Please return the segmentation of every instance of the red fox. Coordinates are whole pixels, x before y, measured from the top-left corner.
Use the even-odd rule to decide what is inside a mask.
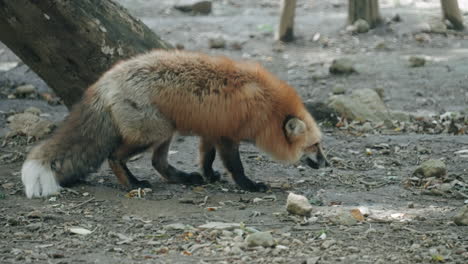
[[[217,151],[220,155],[225,167],[240,188],[250,191],[265,191],[269,187],[263,183],[253,181],[245,176],[239,153],[239,143],[244,140],[253,141],[255,145],[277,160],[292,163],[297,162],[305,153],[312,167],[326,166],[327,162],[320,145],[321,133],[316,123],[304,106],[295,90],[257,64],[248,62],[237,62],[222,56],[212,56],[193,52],[156,50],[118,63],[86,90],[81,101],[74,106],[62,125],[50,137],[32,149],[22,167],[22,179],[27,198],[50,195],[82,179],[89,173],[96,170],[105,159],[121,184],[128,187],[150,187],[149,182],[138,180],[126,166],[126,162],[132,155],[153,148],[152,166],[170,183],[198,184],[217,181],[221,176],[211,168]],[[177,169],[168,163],[167,159],[171,138],[175,132],[200,136],[200,158],[201,172],[186,173]]]

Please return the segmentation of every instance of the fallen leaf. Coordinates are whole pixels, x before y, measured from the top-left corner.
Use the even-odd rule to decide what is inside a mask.
[[[354,209],[350,210],[351,215],[357,220],[361,222],[365,221],[364,217],[359,209]]]

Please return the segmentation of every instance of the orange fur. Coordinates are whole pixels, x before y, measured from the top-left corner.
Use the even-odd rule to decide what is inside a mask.
[[[238,141],[249,139],[255,140],[258,146],[274,156],[277,160],[293,161],[298,159],[296,151],[299,145],[307,143],[302,140],[295,142],[288,142],[283,130],[284,121],[287,115],[295,116],[304,121],[308,124],[309,135],[316,138],[306,140],[313,144],[320,141],[320,132],[310,114],[306,111],[301,99],[293,88],[277,78],[258,64],[247,62],[236,62],[224,57],[213,57],[198,53],[157,51],[155,57],[159,58],[150,68],[155,73],[171,71],[172,76],[166,73],[167,85],[156,85],[152,96],[154,105],[167,117],[174,122],[176,130],[195,134],[203,137],[214,138],[226,137]]]

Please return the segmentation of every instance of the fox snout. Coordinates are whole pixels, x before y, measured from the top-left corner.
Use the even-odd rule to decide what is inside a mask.
[[[316,152],[306,154],[306,162],[311,168],[318,169],[331,166],[326,157],[320,144],[317,144],[317,151],[314,151]]]

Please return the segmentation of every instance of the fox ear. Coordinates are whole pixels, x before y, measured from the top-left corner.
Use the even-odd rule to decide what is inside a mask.
[[[288,137],[292,137],[300,135],[304,133],[306,129],[306,126],[304,122],[298,118],[294,117],[294,118],[289,119],[286,123],[284,128]]]

